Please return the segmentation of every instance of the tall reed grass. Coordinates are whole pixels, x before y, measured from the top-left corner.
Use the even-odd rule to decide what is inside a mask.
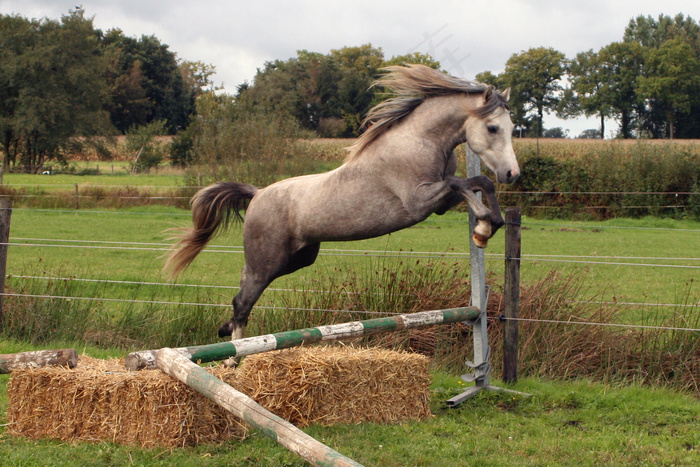
[[[570,321],[587,321],[608,325],[623,322],[622,307],[571,301],[587,287],[582,274],[563,276],[555,271],[535,283],[522,288],[519,316],[527,321],[520,323],[520,375],[554,379],[573,379],[583,377],[611,383],[667,386],[700,394],[700,342],[695,332],[649,328],[622,328],[611,326],[571,324]],[[328,270],[319,275],[324,278],[292,293],[279,294],[274,308],[255,308],[246,333],[254,335],[376,317],[378,313],[407,313],[425,310],[467,306],[471,295],[468,273],[463,265],[445,259],[430,261],[380,259],[363,271]],[[129,350],[202,344],[214,341],[219,324],[230,317],[231,310],[224,308],[137,303],[122,303],[10,296],[6,298],[0,336],[39,344],[61,340]],[[435,367],[453,372],[464,371],[464,361],[473,358],[472,327],[461,324],[403,331],[359,339],[366,344],[411,350],[431,356]],[[10,291],[21,294],[64,296],[108,296],[115,293],[105,284],[86,285],[68,280],[40,281],[10,279]],[[655,327],[700,328],[700,313],[693,307],[680,308],[670,313],[648,308],[643,324]],[[502,326],[498,318],[503,307],[502,295],[496,290],[491,293],[488,307],[491,359],[494,374],[500,374],[502,357]],[[210,303],[211,298],[199,290],[175,292],[170,288],[168,301]],[[137,286],[121,297],[157,300],[163,291]]]

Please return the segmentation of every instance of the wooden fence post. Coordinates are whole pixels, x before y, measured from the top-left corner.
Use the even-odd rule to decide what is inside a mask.
[[[518,363],[518,320],[508,318],[518,318],[521,247],[521,212],[519,207],[506,207],[505,272],[504,297],[505,307],[505,317],[503,335],[503,380],[507,383],[517,383]]]
[[[5,286],[6,268],[8,247],[11,215],[12,211],[12,200],[9,198],[0,198],[0,327],[2,322],[3,306],[4,300]]]

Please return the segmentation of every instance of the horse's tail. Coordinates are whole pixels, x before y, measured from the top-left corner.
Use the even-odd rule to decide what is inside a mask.
[[[251,185],[233,182],[220,182],[197,191],[191,201],[193,223],[194,227],[180,229],[179,241],[174,245],[174,250],[169,254],[164,269],[170,272],[171,277],[175,277],[190,264],[206,245],[221,229],[226,227],[233,218],[243,221],[241,210],[245,208],[246,202],[254,197],[258,189]]]

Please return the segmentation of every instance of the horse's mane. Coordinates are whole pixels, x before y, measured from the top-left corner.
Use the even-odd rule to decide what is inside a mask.
[[[395,96],[372,108],[366,116],[361,127],[367,129],[349,149],[350,151],[346,158],[346,162],[354,161],[365,148],[388,130],[396,122],[411,112],[426,99],[430,97],[462,93],[475,93],[479,94],[487,92],[488,98],[484,105],[470,110],[472,114],[478,118],[483,118],[489,115],[499,108],[508,108],[505,98],[491,86],[454,77],[423,65],[409,65],[405,66],[391,66],[383,69],[386,73],[371,86],[380,86],[392,92]]]

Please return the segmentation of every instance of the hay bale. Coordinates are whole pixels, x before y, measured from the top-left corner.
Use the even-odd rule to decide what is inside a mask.
[[[247,433],[246,427],[226,411],[195,391],[159,371],[137,372],[126,372],[122,361],[116,359],[102,360],[81,356],[74,369],[60,368],[28,369],[14,372],[8,384],[9,405],[8,414],[8,433],[35,439],[45,437],[66,441],[111,441],[128,445],[177,447],[207,443],[218,443],[234,438],[244,438]],[[234,383],[234,370],[221,367],[209,370],[230,384]]]
[[[239,388],[268,410],[300,427],[315,423],[326,425],[369,422],[378,423],[393,423],[415,420],[424,420],[431,416],[429,405],[431,376],[428,371],[428,358],[421,355],[375,348],[358,348],[334,346],[305,348],[300,347],[248,356],[244,360],[237,374]]]
[[[231,414],[192,389],[160,371],[126,371],[121,360],[100,360],[81,356],[75,368],[50,368],[15,370],[8,384],[9,405],[8,416],[8,433],[29,438],[50,438],[65,441],[110,441],[127,445],[180,447],[205,443],[214,444],[247,436],[247,426]],[[333,346],[302,347],[248,356],[236,371],[222,366],[207,368],[210,372],[238,390],[250,396],[268,410],[300,427],[315,423],[326,425],[367,422],[388,423],[425,419],[431,416],[429,405],[431,379],[427,369],[428,358],[420,355],[396,351]]]

